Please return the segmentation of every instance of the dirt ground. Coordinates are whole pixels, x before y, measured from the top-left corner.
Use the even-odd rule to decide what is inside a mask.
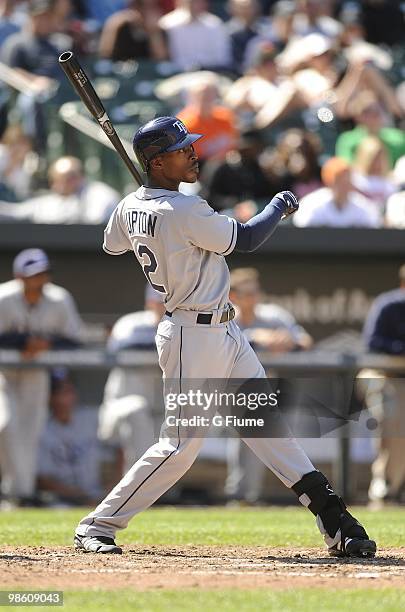
[[[379,587],[388,586],[405,588],[405,549],[380,550],[374,560],[342,560],[329,557],[325,551],[318,549],[299,550],[240,547],[192,546],[165,547],[157,546],[125,546],[123,555],[96,555],[77,552],[67,547],[35,547],[5,547],[0,553],[0,588],[25,588],[86,589],[93,588],[108,589],[131,588],[142,590],[161,588],[178,589],[196,587],[208,589],[215,588],[282,588],[306,586],[332,588]]]

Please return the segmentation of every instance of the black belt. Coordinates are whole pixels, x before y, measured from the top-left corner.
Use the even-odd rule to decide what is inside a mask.
[[[224,323],[232,320],[235,316],[235,310],[232,305],[226,310],[224,310],[221,316],[220,323]],[[196,322],[198,324],[211,324],[212,319],[213,317],[213,313],[200,313],[197,315]],[[165,316],[172,317],[172,312],[165,311]]]

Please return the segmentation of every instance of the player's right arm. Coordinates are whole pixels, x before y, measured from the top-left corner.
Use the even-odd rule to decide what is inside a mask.
[[[107,225],[104,231],[104,236],[103,249],[107,254],[114,255],[120,255],[132,250],[132,245],[121,222],[121,218],[122,202],[115,209],[111,215]]]
[[[28,337],[28,333],[25,331],[21,331],[14,322],[13,318],[13,314],[15,311],[15,303],[11,300],[7,299],[4,295],[0,295],[0,349],[13,349],[22,350],[26,345]],[[0,291],[5,287],[1,286]]]

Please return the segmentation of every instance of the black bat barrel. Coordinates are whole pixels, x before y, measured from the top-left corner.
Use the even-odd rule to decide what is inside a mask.
[[[71,51],[66,51],[61,54],[59,58],[59,63],[76,92],[83,102],[91,114],[97,121],[112,144],[121,157],[138,184],[141,185],[143,181],[137,169],[132,161],[129,157],[115,129],[110,120],[102,103],[83,69]]]
[[[72,52],[70,51],[66,51],[61,54],[59,58],[59,63],[75,90],[86,106],[89,111],[96,119],[100,119],[105,113],[105,109],[87,76]]]

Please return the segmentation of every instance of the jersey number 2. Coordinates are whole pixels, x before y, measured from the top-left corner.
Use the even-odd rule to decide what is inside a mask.
[[[153,283],[151,279],[150,274],[155,273],[158,267],[158,263],[156,259],[155,255],[147,246],[143,244],[139,244],[137,250],[138,255],[142,262],[142,266],[144,273],[152,287],[157,291],[163,293],[167,293],[167,292],[164,286]],[[147,257],[150,263],[144,263],[144,258]]]

